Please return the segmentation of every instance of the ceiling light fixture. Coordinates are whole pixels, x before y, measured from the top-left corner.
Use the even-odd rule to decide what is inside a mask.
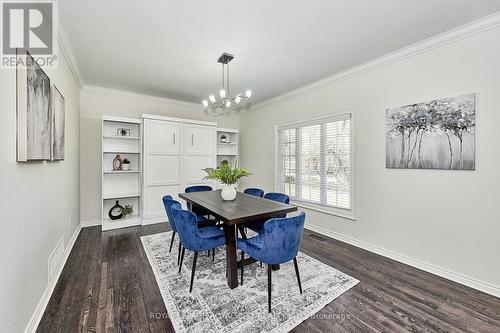
[[[216,99],[215,95],[210,95],[208,99],[203,100],[202,104],[206,110],[210,110],[216,112],[222,112],[226,110],[231,108],[232,102],[236,105],[240,103],[242,99],[246,99],[250,98],[252,94],[251,90],[247,90],[244,94],[240,93],[233,97],[229,97],[230,95],[229,82],[229,62],[235,57],[232,55],[227,53],[223,53],[219,58],[217,62],[222,64],[222,86],[219,92],[219,99]]]

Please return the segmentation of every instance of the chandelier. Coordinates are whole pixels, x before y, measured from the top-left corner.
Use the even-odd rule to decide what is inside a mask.
[[[219,58],[217,62],[222,64],[222,87],[219,93],[218,99],[215,95],[211,95],[206,99],[201,102],[207,111],[221,112],[227,109],[231,108],[232,105],[238,105],[244,99],[250,98],[252,94],[251,90],[246,90],[245,94],[239,93],[233,97],[230,97],[229,82],[229,62],[235,57],[232,55],[227,53],[223,53]]]

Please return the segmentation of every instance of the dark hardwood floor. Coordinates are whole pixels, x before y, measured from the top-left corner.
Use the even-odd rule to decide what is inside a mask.
[[[311,318],[295,328],[294,332],[500,332],[500,299],[369,252],[306,230],[303,239],[301,251],[358,279],[360,283],[339,297]],[[86,228],[81,231],[55,289],[38,328],[38,332],[174,332],[153,274],[139,238],[143,235],[167,231],[167,226],[163,224],[141,227],[136,227],[102,233],[99,227]]]

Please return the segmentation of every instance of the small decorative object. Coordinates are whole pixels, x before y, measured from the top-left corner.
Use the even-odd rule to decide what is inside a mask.
[[[120,156],[121,155],[116,155],[115,159],[113,161],[113,171],[118,171],[122,170],[122,160]]]
[[[230,139],[229,138],[226,134],[222,134],[220,137],[220,142],[223,143],[230,143]]]
[[[49,78],[36,61],[25,49],[17,49],[16,69],[17,81],[17,162],[24,162],[38,160],[51,160],[51,114],[50,101],[51,83]]]
[[[65,99],[55,85],[51,85],[51,121],[52,143],[51,156],[52,154],[52,160],[64,160],[65,146]]]
[[[125,205],[125,206],[122,210],[123,218],[129,218],[133,212],[133,206],[131,205]]]
[[[126,158],[122,161],[122,165],[121,167],[123,171],[129,171],[130,169],[130,161]]]
[[[237,167],[233,169],[229,162],[222,165],[215,169],[213,168],[207,168],[203,170],[208,174],[204,179],[217,180],[221,182],[225,185],[222,189],[221,194],[223,200],[228,201],[234,200],[236,197],[236,192],[235,185],[240,178],[250,176],[251,174],[249,171],[243,168]]]
[[[121,219],[123,217],[123,213],[124,207],[120,205],[118,200],[117,200],[115,205],[111,208],[108,214],[110,219],[113,220]]]
[[[130,129],[122,128],[118,128],[117,131],[117,136],[130,136]]]
[[[475,94],[467,94],[455,97],[447,98],[393,108],[387,110],[386,163],[386,168],[425,169],[475,170]]]

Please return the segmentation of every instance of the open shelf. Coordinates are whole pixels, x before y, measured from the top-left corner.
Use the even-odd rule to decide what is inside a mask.
[[[103,151],[104,154],[140,154],[140,152],[138,151]]]
[[[113,193],[103,194],[103,198],[104,200],[113,199],[126,198],[137,197],[141,196],[139,192],[134,192],[132,193]]]
[[[106,139],[112,139],[129,140],[138,140],[141,138],[137,136],[116,136],[104,135],[103,138]]]
[[[103,116],[102,121],[102,158],[101,162],[102,178],[102,203],[101,207],[102,211],[102,231],[133,226],[141,224],[141,180],[142,160],[141,156],[142,152],[142,128],[141,119],[133,118],[109,116]],[[129,205],[133,207],[133,214],[127,218],[123,218],[118,220],[111,220],[108,215],[110,209],[118,202],[123,207]],[[130,161],[130,170],[113,170],[113,162],[117,154],[121,156],[122,162],[125,158]],[[126,136],[119,135],[124,128],[130,135]]]
[[[116,229],[119,228],[130,227],[134,226],[139,225],[141,224],[141,220],[139,216],[137,215],[133,215],[129,217],[116,220],[112,220],[108,218],[104,218],[102,221],[102,227],[101,227],[103,231]]]
[[[140,173],[140,170],[134,170],[122,171],[124,170],[116,171],[110,170],[106,170],[105,169],[104,174],[125,174],[136,173]]]

